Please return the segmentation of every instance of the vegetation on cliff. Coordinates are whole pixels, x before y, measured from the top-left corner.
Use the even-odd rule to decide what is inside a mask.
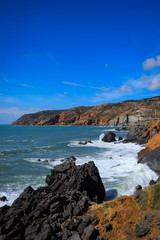
[[[103,239],[110,239],[129,240],[144,239],[142,240],[150,239],[154,240],[159,239],[158,236],[160,236],[160,184],[159,182],[143,190],[141,189],[136,191],[134,196],[122,196],[114,200],[97,205],[93,205],[88,209],[87,215],[91,214],[96,213],[98,219],[98,223],[95,227],[100,233],[101,236],[103,236]]]
[[[105,124],[114,125],[127,125],[132,122],[134,122],[156,118],[160,118],[160,97],[155,97],[151,98],[137,100],[131,100],[115,103],[111,103],[109,104],[105,103],[97,106],[91,107],[79,107],[73,108],[66,110],[57,110],[43,111],[36,113],[30,114],[26,114],[19,118],[19,119],[12,123],[12,125],[101,125]]]

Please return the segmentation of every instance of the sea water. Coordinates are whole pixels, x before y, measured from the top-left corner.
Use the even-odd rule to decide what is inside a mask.
[[[126,138],[127,131],[117,131],[117,128],[102,126],[18,126],[0,125],[0,197],[6,196],[8,200],[7,202],[0,202],[0,206],[6,204],[10,205],[29,184],[36,190],[39,186],[45,186],[45,178],[56,165],[60,164],[62,159],[72,156],[76,156],[76,164],[78,165],[86,163],[93,160],[98,169],[106,190],[107,201],[108,200],[121,195],[130,195],[134,193],[135,187],[139,184],[144,187],[148,186],[151,179],[156,180],[158,176],[145,165],[137,164],[137,154],[143,147],[139,145],[132,143],[123,144],[122,142],[118,141],[118,137]],[[108,131],[113,131],[116,135],[117,142],[107,143],[103,142],[102,138]],[[86,145],[79,145],[79,141],[85,141],[90,140],[93,142]],[[43,162],[44,160],[48,160],[48,162]]]

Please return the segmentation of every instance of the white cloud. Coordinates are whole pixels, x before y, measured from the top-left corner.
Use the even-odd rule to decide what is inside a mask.
[[[156,59],[152,58],[148,58],[142,63],[144,71],[145,70],[151,70],[156,67],[160,66],[160,56],[156,56]]]
[[[93,101],[94,102],[107,101],[113,99],[117,99],[124,96],[125,95],[130,95],[132,91],[132,88],[131,87],[126,85],[122,85],[120,88],[116,88],[112,90],[109,92],[105,92],[97,94],[96,95],[96,96]]]
[[[109,92],[105,92],[97,94],[96,93],[96,97],[93,99],[93,102],[97,102],[106,101],[113,99],[117,99],[123,96],[124,96],[124,92],[122,92],[121,93],[120,88],[116,88],[118,89],[115,89]],[[126,92],[125,95],[127,94]]]
[[[61,83],[74,86],[87,88],[98,89],[104,91],[108,91],[109,89],[110,88],[102,87],[98,87],[83,85],[71,82],[64,81]]]
[[[21,86],[29,88],[33,88],[33,86],[29,84],[22,83]]]
[[[125,93],[133,91],[132,90],[132,88],[131,87],[126,85],[122,85],[119,90],[121,91],[119,92]]]
[[[160,74],[159,74],[155,76],[154,76],[150,78],[149,77],[149,81],[148,90],[150,90],[151,91],[160,89]]]
[[[152,75],[148,76],[146,75],[142,75],[142,77],[136,80],[130,80],[125,83],[130,86],[131,86],[135,89],[145,89],[145,88],[151,91],[160,89],[160,74],[156,74],[158,75]]]
[[[139,79],[135,80],[129,80],[123,84],[126,84],[124,85],[130,86],[135,89],[140,89],[147,88],[148,84],[148,76],[146,75],[142,75]]]
[[[160,89],[160,74],[156,74],[158,75],[150,75],[152,76],[142,75],[139,79],[135,80],[129,80],[123,83],[123,85],[119,87],[121,88],[116,88],[110,91],[96,94],[96,96],[93,101],[95,102],[106,101],[113,99],[117,99],[124,96],[133,94],[135,93],[136,95],[137,91],[142,91],[142,89],[146,89],[150,91],[152,91]]]

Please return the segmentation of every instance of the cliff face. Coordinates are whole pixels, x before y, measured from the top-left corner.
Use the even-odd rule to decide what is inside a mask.
[[[66,110],[57,110],[44,111],[32,114],[26,114],[11,124],[14,125],[104,125],[106,124],[110,126],[114,126],[129,125],[130,123],[134,123],[140,121],[144,121],[155,118],[160,118],[160,97],[151,98],[145,99],[134,101],[136,100],[131,100],[122,102],[107,104],[102,104],[97,106],[91,107],[79,107],[73,108]]]
[[[155,149],[159,147],[160,147],[160,121],[156,121],[155,119],[155,121],[148,123],[148,127],[144,134],[146,134],[148,137],[148,142],[146,144],[145,149],[141,150],[138,154],[138,158],[139,160],[145,156],[146,154]]]

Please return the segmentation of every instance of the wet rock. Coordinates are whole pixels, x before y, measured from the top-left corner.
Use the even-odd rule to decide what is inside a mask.
[[[115,133],[111,132],[108,132],[102,139],[102,141],[107,142],[111,142],[115,141],[115,135],[116,137]]]
[[[0,201],[4,201],[2,202],[8,201],[6,196],[2,196],[0,199]]]
[[[146,235],[150,230],[149,226],[145,224],[141,223],[137,224],[136,223],[135,229],[135,233],[136,237],[142,237]]]
[[[137,185],[136,187],[136,191],[142,190],[142,186],[141,185]]]
[[[123,137],[119,137],[118,139],[119,141],[123,140]]]
[[[124,127],[120,129],[116,129],[116,131],[127,131],[129,130],[125,127]]]
[[[117,164],[117,165],[110,167],[113,168],[120,166],[120,164]]]
[[[104,226],[106,232],[110,231],[111,229],[112,231],[112,225],[110,223],[106,223]]]
[[[88,143],[92,143],[92,141],[90,140],[88,140],[84,142],[80,142],[77,144],[83,145],[87,145]]]
[[[150,186],[155,184],[156,182],[153,180],[152,179],[149,183]]]
[[[158,180],[157,178],[156,183],[160,182],[160,177],[158,177]]]
[[[51,158],[50,162],[54,162],[56,160],[52,159]]]
[[[146,154],[143,158],[139,159],[138,162],[139,163],[147,164],[151,169],[160,175],[160,147],[159,147],[155,149]]]
[[[70,157],[62,159],[61,162],[75,162],[76,160],[77,159],[73,156],[70,156]]]
[[[120,130],[123,131],[128,131],[128,128],[124,127]]]
[[[41,161],[44,163],[48,163],[48,160],[43,160],[45,161]]]

